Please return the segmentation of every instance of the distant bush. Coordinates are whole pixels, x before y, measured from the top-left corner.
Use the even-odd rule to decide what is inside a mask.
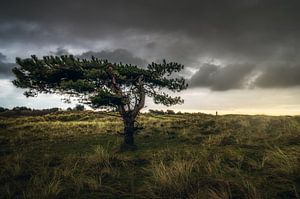
[[[9,110],[9,109],[2,107],[0,107],[0,112],[4,112]]]
[[[157,110],[149,109],[149,113],[156,114],[161,114],[162,115],[166,113],[162,110]]]
[[[84,105],[78,104],[74,107],[75,112],[76,111],[84,111],[85,109]]]
[[[18,107],[19,106],[15,107],[11,110],[16,111],[32,111],[32,109],[30,108],[28,108],[24,106]]]
[[[173,111],[175,110],[167,110],[166,113],[169,114],[177,114]]]
[[[171,114],[169,115],[178,114],[183,114],[181,112],[175,113],[175,111],[173,110],[167,110],[165,111],[161,110],[157,110],[149,109],[149,111],[148,109],[149,113],[156,114],[164,115],[165,114]]]

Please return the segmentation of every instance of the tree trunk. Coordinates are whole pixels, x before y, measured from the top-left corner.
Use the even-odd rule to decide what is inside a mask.
[[[129,118],[125,118],[127,119],[124,119],[124,141],[121,147],[122,152],[123,151],[128,150],[133,150],[137,147],[134,144],[134,138],[135,128],[134,123],[135,123],[134,119]]]
[[[130,120],[126,121],[125,120],[124,129],[124,144],[129,145],[133,145],[134,143],[134,136],[133,138],[134,130],[134,121]]]

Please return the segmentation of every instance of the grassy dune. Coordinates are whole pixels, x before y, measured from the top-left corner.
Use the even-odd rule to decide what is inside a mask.
[[[43,116],[10,118],[0,117],[0,198],[189,198],[193,199],[204,198],[300,198],[300,117],[245,116],[237,115],[216,116],[201,114],[164,115],[142,114],[137,122],[145,128],[136,136],[137,150],[132,152],[118,153],[117,150],[123,138],[116,132],[122,131],[122,122],[117,115],[88,112],[63,112]]]

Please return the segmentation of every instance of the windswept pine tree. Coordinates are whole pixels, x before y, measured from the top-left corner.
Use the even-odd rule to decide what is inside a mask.
[[[28,97],[32,97],[36,96],[40,93],[48,93],[57,94],[65,96],[75,97],[81,103],[86,104],[95,109],[112,107],[117,109],[123,119],[124,125],[124,142],[122,146],[123,149],[131,148],[134,144],[134,134],[136,130],[135,122],[140,110],[145,106],[145,96],[152,97],[155,103],[168,106],[183,103],[183,100],[179,97],[172,97],[165,92],[167,89],[177,93],[188,87],[184,78],[172,78],[172,73],[179,72],[185,67],[183,65],[173,62],[167,63],[165,60],[161,63],[155,63],[149,64],[147,68],[138,67],[138,66],[119,63],[111,63],[107,61],[93,57],[89,60],[76,58],[71,55],[58,57],[46,56],[41,59],[33,55],[31,58],[24,59],[16,58],[16,61],[19,66],[12,69],[17,79],[13,81],[15,86],[27,89],[24,94]]]

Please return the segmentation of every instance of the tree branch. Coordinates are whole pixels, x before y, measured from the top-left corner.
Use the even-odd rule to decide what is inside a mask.
[[[139,99],[139,103],[136,104],[133,111],[133,117],[136,117],[141,109],[144,107],[145,103],[145,92],[143,79],[143,75],[139,77],[138,82],[138,87]]]

